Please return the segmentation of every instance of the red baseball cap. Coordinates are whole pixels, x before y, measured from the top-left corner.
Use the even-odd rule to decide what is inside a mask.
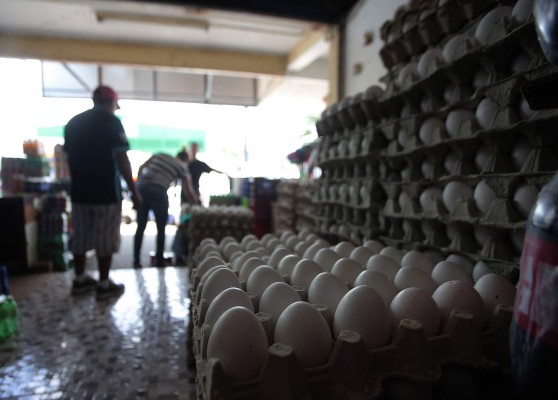
[[[119,98],[118,95],[111,87],[103,85],[99,85],[94,91],[92,97],[94,102],[107,102],[111,101],[115,103],[117,109],[121,109],[118,103]]]

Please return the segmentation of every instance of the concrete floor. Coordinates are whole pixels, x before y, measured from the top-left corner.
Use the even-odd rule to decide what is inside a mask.
[[[94,292],[74,297],[70,293],[73,271],[10,277],[11,288],[19,307],[20,333],[16,340],[0,344],[0,398],[13,400],[62,399],[155,399],[159,400],[194,399],[192,378],[194,373],[188,369],[186,342],[187,325],[189,321],[188,268],[178,267],[131,269],[131,243],[135,226],[123,225],[123,244],[120,252],[115,256],[111,276],[114,281],[126,284],[125,293],[116,299],[97,301]],[[154,246],[154,231],[147,230],[141,260],[149,266],[149,252]],[[89,267],[93,276],[97,277],[94,258]],[[166,241],[169,247],[173,241]]]

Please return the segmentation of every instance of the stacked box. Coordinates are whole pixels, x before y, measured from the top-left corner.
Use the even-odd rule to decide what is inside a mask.
[[[55,271],[64,271],[70,268],[71,264],[71,255],[68,248],[69,231],[68,222],[68,218],[66,210],[67,206],[67,198],[63,195],[58,194],[56,195],[45,195],[42,199],[42,208],[39,221],[38,250],[38,256],[41,261],[47,261],[51,262]]]

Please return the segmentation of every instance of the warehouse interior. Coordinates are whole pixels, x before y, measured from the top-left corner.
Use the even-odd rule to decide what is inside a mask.
[[[11,134],[1,152],[0,269],[3,275],[0,313],[0,398],[5,399],[443,399],[507,399],[554,398],[558,335],[553,321],[555,297],[554,207],[558,149],[554,133],[556,110],[550,88],[558,77],[541,33],[554,10],[539,0],[284,0],[241,1],[207,0],[0,0],[0,83],[16,95],[0,95],[0,109],[12,110],[0,125]],[[133,171],[155,152],[171,153],[194,142],[200,144],[200,159],[215,167],[201,182],[200,206],[180,202],[181,182],[169,188],[165,265],[155,263],[155,222],[150,220],[141,255],[141,268],[132,268],[132,246],[137,225],[129,191],[123,190],[120,252],[114,253],[110,279],[125,286],[123,294],[104,301],[91,294],[71,295],[73,282],[71,178],[63,157],[64,120],[91,106],[91,92],[100,84],[115,88],[121,108],[115,114],[125,127]],[[87,274],[99,279],[94,249],[88,253]]]

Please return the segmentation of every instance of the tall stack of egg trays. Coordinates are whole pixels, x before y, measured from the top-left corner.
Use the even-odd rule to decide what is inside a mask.
[[[404,252],[375,240],[367,240],[359,247],[346,240],[333,245],[308,230],[284,231],[281,235],[267,234],[260,239],[250,234],[239,240],[228,236],[219,242],[205,238],[196,249],[191,277],[191,313],[188,346],[195,360],[197,399],[385,399],[416,399],[457,398],[465,393],[467,398],[490,398],[491,394],[501,396],[510,386],[502,369],[509,364],[508,335],[515,289],[509,281],[499,275],[484,273],[473,286],[473,277],[466,274],[463,262],[456,254],[452,262],[444,261],[435,265],[434,257],[415,251]],[[421,271],[432,270],[432,279]]]
[[[315,194],[316,183],[312,181],[290,180],[282,179],[277,185],[277,199],[273,207],[273,230],[275,234],[281,234],[284,230],[297,231],[304,229],[312,231],[316,231],[316,210],[314,198]]]
[[[414,1],[397,11],[394,19],[382,25],[381,34],[384,44],[380,55],[389,72],[382,80],[386,89],[374,86],[327,108],[317,126],[322,138],[321,156],[324,178],[320,183],[319,195],[322,206],[319,211],[321,233],[336,233],[338,239],[346,239],[346,228],[342,234],[335,222],[340,218],[347,223],[349,232],[354,232],[353,224],[347,218],[356,211],[353,205],[358,197],[350,188],[351,182],[360,178],[373,187],[367,216],[361,219],[364,228],[374,220],[378,227],[367,236],[406,248],[435,248],[450,252],[458,252],[485,263],[493,271],[515,280],[528,213],[539,191],[558,168],[554,130],[557,110],[533,111],[520,91],[523,82],[555,73],[557,69],[547,63],[539,46],[532,17],[532,0],[508,1],[462,1]],[[373,167],[362,177],[362,165]],[[373,190],[386,195],[385,201],[377,201],[380,197]],[[371,147],[369,138],[377,138]]]
[[[232,206],[216,205],[207,207],[197,206],[191,206],[182,212],[190,214],[190,219],[188,228],[189,240],[189,248],[190,254],[193,254],[196,248],[204,238],[212,238],[218,241],[225,237],[230,236],[240,239],[246,235],[252,232],[253,215],[253,211],[244,207],[238,206]]]

